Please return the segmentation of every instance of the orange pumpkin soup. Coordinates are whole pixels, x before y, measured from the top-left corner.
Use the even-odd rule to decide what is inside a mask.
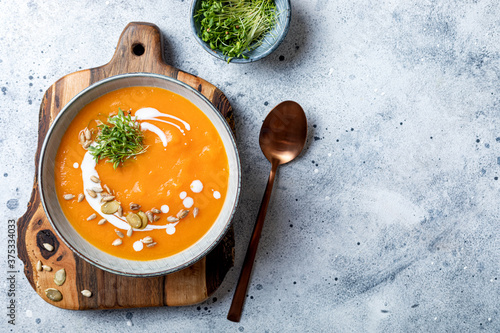
[[[55,175],[57,195],[65,216],[81,236],[97,248],[118,257],[135,260],[152,260],[166,257],[180,252],[197,242],[211,227],[221,211],[226,194],[229,174],[228,160],[223,143],[215,127],[204,113],[186,99],[172,92],[157,87],[129,87],[110,92],[85,106],[73,120],[63,137],[56,157]],[[96,125],[108,122],[110,118],[118,114],[119,108],[130,117],[143,134],[143,143],[145,151],[126,160],[117,167],[103,159],[96,162],[89,145],[94,147],[103,130]],[[129,219],[129,214],[140,217]],[[119,205],[123,213],[116,210]],[[110,209],[104,209],[105,202]]]

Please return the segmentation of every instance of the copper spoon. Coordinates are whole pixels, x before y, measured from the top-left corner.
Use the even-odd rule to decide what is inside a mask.
[[[259,138],[259,143],[262,151],[267,159],[271,162],[272,166],[269,178],[253,232],[246,254],[238,282],[227,318],[231,321],[235,322],[239,322],[253,265],[255,258],[272,190],[277,169],[279,165],[287,163],[296,158],[302,150],[305,144],[307,136],[307,120],[304,111],[298,103],[291,101],[284,101],[276,106],[267,116],[262,126]]]

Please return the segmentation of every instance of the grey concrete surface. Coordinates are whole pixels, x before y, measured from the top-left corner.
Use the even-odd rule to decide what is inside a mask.
[[[268,58],[249,65],[227,64],[208,55],[198,46],[189,29],[190,1],[12,1],[0,0],[0,235],[2,252],[0,274],[2,282],[0,332],[445,332],[500,332],[500,198],[500,6],[497,0],[455,1],[294,0],[291,27],[285,42]],[[200,76],[222,88],[235,109],[238,142],[244,174],[241,204],[234,220],[236,235],[236,263],[221,287],[208,302],[189,307],[80,312],[64,311],[47,304],[32,290],[22,272],[16,275],[16,326],[7,324],[7,222],[20,217],[26,209],[32,187],[39,106],[44,90],[62,75],[109,62],[121,31],[130,20],[157,23],[164,35],[166,60],[175,67]],[[299,102],[307,112],[310,132],[307,147],[300,159],[280,169],[254,270],[241,323],[228,322],[226,316],[270,167],[260,151],[257,139],[261,122],[273,106],[288,98]]]

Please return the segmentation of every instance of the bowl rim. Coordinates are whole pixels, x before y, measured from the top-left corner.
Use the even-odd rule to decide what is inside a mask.
[[[61,110],[56,116],[50,126],[44,139],[40,153],[37,171],[38,184],[40,200],[46,216],[51,226],[59,237],[71,251],[87,262],[96,267],[110,273],[123,276],[136,277],[152,277],[170,274],[188,267],[192,265],[207,255],[218,245],[229,229],[231,225],[239,202],[241,191],[241,164],[234,134],[232,130],[224,117],[208,98],[196,89],[181,81],[165,75],[155,73],[143,72],[134,72],[115,75],[98,81],[85,88],[73,97]],[[190,90],[203,100],[223,123],[224,128],[229,135],[231,146],[234,151],[236,159],[237,185],[234,204],[231,208],[231,212],[224,227],[212,243],[191,260],[172,268],[155,272],[147,273],[136,273],[126,272],[108,267],[84,255],[63,236],[54,222],[45,200],[42,172],[44,165],[44,156],[46,152],[49,140],[53,133],[60,119],[73,103],[87,93],[99,86],[112,81],[129,78],[132,77],[149,77],[156,78],[172,82],[181,86],[186,89]],[[135,260],[120,258],[134,262]],[[99,252],[105,252],[99,249],[98,249]],[[116,90],[121,88],[117,88],[110,91]]]
[[[280,38],[277,39],[275,43],[264,52],[255,57],[249,58],[247,59],[243,58],[232,58],[230,62],[231,63],[241,64],[254,62],[266,57],[277,49],[281,44],[284,40],[288,32],[291,20],[291,0],[284,0],[287,8],[283,11],[287,13],[285,22]],[[223,60],[227,62],[228,57],[221,54],[220,51],[213,50],[199,37],[194,18],[195,14],[195,8],[197,4],[204,0],[193,0],[191,6],[191,13],[190,18],[191,28],[195,38],[199,45],[208,53],[218,59]]]

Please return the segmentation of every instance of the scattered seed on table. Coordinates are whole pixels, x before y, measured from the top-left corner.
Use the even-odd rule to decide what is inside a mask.
[[[82,289],[81,294],[86,297],[90,297],[92,296],[92,292],[91,292],[88,290],[83,290]]]

